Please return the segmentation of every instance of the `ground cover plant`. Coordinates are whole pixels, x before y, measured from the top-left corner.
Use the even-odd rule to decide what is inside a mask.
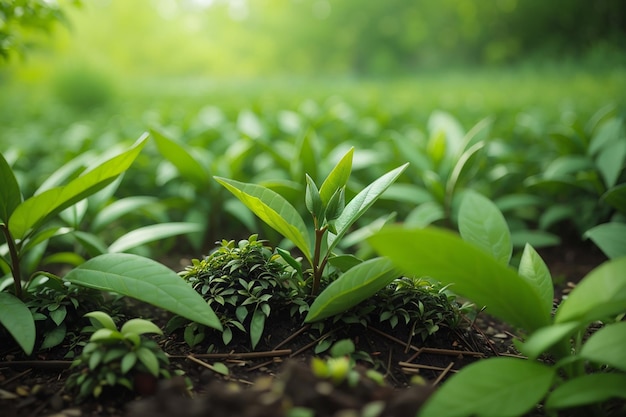
[[[594,406],[588,409],[596,415],[608,414],[606,400],[625,397],[620,387],[625,383],[626,357],[619,347],[623,341],[623,318],[626,311],[623,276],[626,258],[614,259],[591,271],[559,306],[552,318],[554,292],[550,271],[532,246],[526,244],[517,272],[507,267],[512,253],[510,234],[504,218],[493,203],[478,194],[467,193],[459,211],[460,238],[445,230],[425,229],[387,228],[371,238],[371,242],[378,251],[391,259],[406,272],[410,271],[453,285],[455,291],[486,307],[490,313],[512,324],[526,335],[518,346],[527,359],[501,357],[479,362],[467,367],[443,386],[424,407],[419,416],[519,416],[528,412],[542,400],[549,416],[570,407]],[[587,339],[584,333],[590,325],[599,321],[604,325]],[[555,359],[552,366],[537,359],[548,353]],[[510,401],[511,392],[516,392],[517,400]]]

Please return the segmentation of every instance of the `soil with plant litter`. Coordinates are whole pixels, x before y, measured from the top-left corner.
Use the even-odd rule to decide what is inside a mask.
[[[473,321],[466,320],[456,329],[442,328],[423,342],[418,338],[410,337],[412,329],[399,325],[393,329],[384,325],[364,327],[360,324],[327,326],[321,333],[294,321],[286,311],[282,316],[273,316],[267,321],[263,338],[255,350],[251,351],[248,337],[236,338],[225,348],[216,342],[216,349],[207,355],[208,340],[190,350],[180,333],[169,334],[159,339],[161,346],[170,357],[171,368],[182,370],[185,376],[140,387],[141,396],[126,390],[105,391],[99,399],[76,403],[73,394],[64,389],[71,360],[64,359],[71,349],[77,356],[81,349],[77,346],[62,345],[25,358],[11,340],[3,340],[0,349],[0,407],[2,416],[52,416],[67,417],[112,416],[146,417],[150,416],[207,417],[235,416],[254,417],[285,417],[287,408],[302,407],[302,413],[289,415],[341,417],[360,416],[366,406],[370,415],[393,417],[413,416],[436,387],[461,368],[481,358],[516,354],[513,344],[515,330],[483,313]],[[557,284],[556,303],[585,275],[606,258],[592,244],[577,244],[540,250]],[[361,375],[356,385],[346,383],[334,384],[316,377],[311,371],[310,362],[320,339],[329,337],[333,340],[351,339],[355,346],[358,370]],[[129,318],[140,316],[151,320],[163,328],[169,317],[169,313],[133,301]],[[384,375],[386,382],[383,386],[366,376],[371,368]],[[227,366],[229,375],[222,374],[212,365],[219,362]],[[528,415],[541,416],[541,410],[537,409]],[[175,269],[182,269],[185,265],[169,265]],[[307,414],[303,409],[313,410],[314,414]]]

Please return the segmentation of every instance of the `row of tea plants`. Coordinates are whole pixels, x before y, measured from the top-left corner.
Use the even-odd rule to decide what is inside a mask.
[[[191,344],[199,342],[198,324],[221,331],[226,344],[234,327],[248,331],[253,348],[257,344],[272,309],[271,299],[284,291],[306,323],[337,316],[388,288],[401,288],[409,277],[429,278],[424,282],[452,284],[452,289],[526,332],[527,339],[520,349],[531,361],[492,360],[470,367],[448,383],[426,406],[425,415],[519,415],[541,400],[556,385],[544,404],[549,409],[568,408],[567,396],[588,386],[609,387],[623,377],[617,372],[587,374],[584,364],[601,362],[605,369],[624,371],[624,355],[606,349],[620,341],[621,323],[614,317],[625,312],[621,272],[624,268],[624,165],[626,157],[623,122],[612,109],[602,109],[584,126],[573,123],[570,131],[553,133],[553,141],[535,144],[550,160],[517,157],[525,150],[515,143],[490,136],[490,119],[483,120],[466,133],[450,115],[436,111],[429,121],[429,136],[407,132],[387,132],[364,153],[323,138],[311,119],[294,142],[264,136],[261,122],[251,113],[243,113],[238,122],[242,137],[218,151],[171,137],[158,128],[150,132],[162,158],[158,170],[162,187],[156,197],[124,196],[122,177],[148,142],[146,135],[114,157],[77,156],[53,174],[30,198],[23,199],[11,156],[0,159],[3,182],[0,218],[4,241],[1,264],[6,276],[2,282],[0,322],[28,355],[34,350],[36,337],[41,335],[39,349],[56,346],[65,338],[69,319],[92,311],[102,294],[110,292],[136,298],[169,310],[193,323],[186,325],[186,340]],[[533,247],[559,242],[551,226],[568,220],[614,260],[590,274],[580,287],[612,288],[591,301],[582,301],[575,291],[550,320],[552,278]],[[223,241],[221,249],[182,273],[197,292],[174,272],[145,256],[127,253],[150,242],[188,233],[193,247],[204,247],[214,233],[241,233],[240,229],[221,230],[218,225],[228,213],[248,230],[259,230],[274,240],[285,238],[271,253],[252,236],[234,251],[234,242]],[[200,275],[221,251],[242,256],[243,250],[256,249],[267,267],[276,262],[276,271],[261,271],[257,279],[232,278],[241,265],[229,259],[230,274]],[[490,414],[479,402],[463,401],[443,414],[439,398],[466,385],[467,377],[498,382],[478,386],[472,396],[491,398],[498,407]],[[108,245],[103,236],[127,214],[141,211],[158,222],[121,234]],[[520,388],[506,379],[517,373],[529,376],[535,391],[502,412],[508,391],[492,391],[496,387]],[[107,332],[95,332],[91,342],[129,339],[136,349],[143,349],[139,337],[118,329],[98,313],[97,317]],[[580,335],[570,348],[570,338],[598,319],[608,324],[584,345]],[[40,266],[58,262],[74,267],[63,276],[44,270]],[[553,368],[537,363],[535,359],[550,350],[559,361]],[[595,403],[620,393],[600,389],[584,403]],[[516,274],[509,267],[514,247],[524,247]],[[157,356],[145,354],[142,364],[158,375]],[[428,226],[458,227],[465,244],[457,237]],[[396,307],[376,314],[381,321],[390,319]],[[212,309],[228,304],[234,307],[234,315]],[[176,222],[176,210],[182,208],[187,217]],[[94,381],[87,391],[99,392],[102,385]],[[385,225],[395,219],[403,221],[403,228]],[[430,321],[426,335],[436,330],[437,324]],[[103,377],[113,384],[118,378],[105,373]],[[491,379],[495,368],[508,370]],[[238,200],[225,199],[225,189]],[[154,331],[144,323],[138,331]],[[120,359],[119,350],[106,359]],[[385,257],[372,257],[374,249]],[[321,172],[331,172],[320,182]],[[94,369],[101,359],[91,359]],[[91,346],[86,354],[99,351]]]

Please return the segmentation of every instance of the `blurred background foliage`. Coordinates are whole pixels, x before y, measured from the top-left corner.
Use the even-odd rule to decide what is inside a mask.
[[[384,76],[413,73],[418,70],[465,66],[504,65],[530,61],[557,62],[574,59],[601,66],[623,64],[626,41],[626,2],[619,0],[523,0],[463,1],[393,0],[365,2],[361,0],[98,0],[79,3],[75,1],[19,0],[2,0],[0,8],[0,50],[6,61],[11,50],[22,50],[33,41],[33,32],[52,31],[54,20],[69,20],[68,30],[55,28],[55,36],[49,38],[48,50],[54,50],[56,58],[70,65],[76,59],[93,66],[127,75],[267,76],[279,74],[328,75],[348,74]],[[34,64],[40,57],[31,56],[29,60]]]

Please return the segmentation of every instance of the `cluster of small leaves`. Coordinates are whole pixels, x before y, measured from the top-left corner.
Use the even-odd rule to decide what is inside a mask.
[[[56,346],[64,341],[68,328],[72,329],[81,319],[84,314],[95,309],[104,304],[103,294],[99,291],[62,282],[57,279],[49,279],[45,277],[40,282],[29,286],[29,296],[26,303],[34,318],[38,329],[37,334],[42,335],[43,339],[39,349],[47,349]],[[106,305],[115,306],[117,302],[113,301]]]
[[[128,321],[118,330],[114,322],[108,314],[100,311],[95,311],[85,315],[93,319],[94,326],[86,329],[93,332],[88,344],[84,348],[81,355],[73,362],[71,367],[74,371],[69,377],[66,385],[68,389],[78,391],[76,399],[80,401],[90,396],[97,398],[102,394],[105,387],[124,387],[131,391],[135,390],[134,379],[137,375],[146,374],[156,378],[170,378],[168,368],[169,362],[168,358],[155,341],[143,336],[147,333],[162,334],[161,330],[151,322],[141,319],[132,319]]]
[[[283,262],[281,257],[259,240],[257,235],[252,235],[247,239],[241,240],[236,245],[234,240],[229,241],[223,240],[215,251],[202,260],[193,259],[191,266],[187,267],[181,274],[208,303],[220,318],[223,327],[222,338],[225,345],[229,344],[233,336],[233,328],[249,333],[253,348],[257,345],[263,332],[266,318],[270,316],[272,306],[289,303],[294,299],[303,299],[304,295],[303,285],[293,278],[295,272]],[[186,330],[185,339],[191,345],[200,342],[204,336],[200,326],[189,325]],[[293,314],[307,306],[305,302],[296,304],[296,310],[292,310]]]
[[[411,327],[413,336],[419,335],[423,341],[439,330],[441,326],[453,328],[458,324],[461,315],[454,296],[446,293],[445,288],[422,279],[413,277],[402,277],[395,280],[387,287],[377,294],[372,304],[377,306],[373,314],[378,317],[379,323],[388,322],[392,329],[400,323]]]

